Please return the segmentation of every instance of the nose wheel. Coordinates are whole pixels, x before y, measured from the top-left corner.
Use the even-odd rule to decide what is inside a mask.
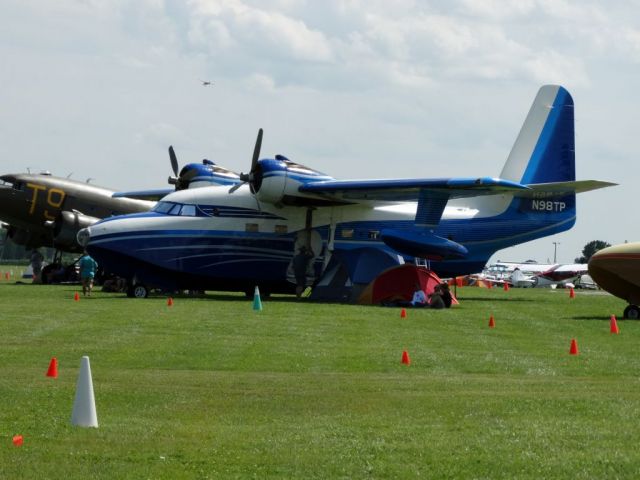
[[[141,283],[137,283],[128,286],[126,294],[127,294],[127,297],[134,298],[147,298],[148,296],[149,290],[147,286]]]

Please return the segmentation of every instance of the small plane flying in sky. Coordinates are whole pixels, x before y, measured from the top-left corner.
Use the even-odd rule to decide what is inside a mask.
[[[387,267],[419,259],[430,259],[430,268],[443,278],[481,271],[487,261],[497,250],[570,229],[576,221],[576,193],[614,185],[605,181],[575,181],[574,106],[570,93],[561,86],[542,86],[537,95],[499,178],[492,177],[355,180],[338,180],[277,154],[274,158],[259,158],[263,130],[259,131],[249,172],[240,174],[234,185],[182,190],[167,195],[149,212],[103,220],[79,232],[79,240],[100,263],[108,264],[115,273],[129,280],[131,296],[146,296],[150,285],[178,289],[212,289],[252,292],[255,285],[268,292],[294,292],[291,272],[299,255],[309,256],[305,284],[314,285],[338,262],[348,271],[351,281],[366,283]]]
[[[588,265],[589,273],[592,278],[601,288],[629,303],[625,309],[623,315],[626,319],[640,319],[640,242],[635,242],[611,246],[598,251],[591,258]]]

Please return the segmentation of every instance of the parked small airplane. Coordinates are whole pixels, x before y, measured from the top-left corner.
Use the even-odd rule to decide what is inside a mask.
[[[588,264],[558,264],[560,265],[555,265],[548,269],[536,275],[537,279],[536,286],[544,286],[556,284],[561,284],[574,281],[575,280],[588,272]]]
[[[532,262],[519,263],[511,262],[498,262],[488,266],[483,271],[486,279],[499,283],[507,282],[517,287],[542,287],[570,282],[587,273],[587,264],[540,264]]]
[[[576,221],[575,194],[615,184],[591,180],[575,181],[574,104],[569,92],[559,85],[541,87],[499,178],[492,177],[339,181],[278,154],[272,159],[259,159],[263,131],[259,132],[249,173],[242,173],[233,187],[219,186],[176,191],[163,198],[151,212],[107,219],[79,232],[78,237],[96,259],[130,282],[129,295],[146,296],[150,285],[178,289],[213,289],[252,292],[255,285],[268,292],[294,292],[295,285],[290,280],[295,257],[302,254],[310,256],[305,283],[313,285],[337,258],[348,271],[351,279],[367,282],[388,266],[418,259],[429,259],[432,270],[443,278],[480,271],[497,250],[570,229]]]
[[[640,319],[640,268],[640,242],[615,245],[605,248],[595,253],[591,258],[588,265],[589,274],[601,288],[629,303],[623,314],[624,318],[631,319]]]

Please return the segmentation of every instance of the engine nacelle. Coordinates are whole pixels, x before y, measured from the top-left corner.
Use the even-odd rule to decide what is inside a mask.
[[[299,187],[306,184],[326,180],[332,180],[332,178],[322,173],[291,161],[283,156],[277,155],[275,159],[264,159],[260,160],[251,183],[253,191],[259,201],[274,204],[297,205],[304,205],[306,200],[317,196],[299,192]]]
[[[55,220],[54,225],[54,248],[63,249],[71,251],[82,251],[82,247],[78,243],[76,239],[78,231],[91,225],[100,220],[99,218],[88,216],[78,212],[72,211],[62,211]]]

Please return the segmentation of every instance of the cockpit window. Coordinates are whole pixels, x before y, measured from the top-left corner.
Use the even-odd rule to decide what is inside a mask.
[[[184,205],[183,204],[182,209],[180,214],[183,216],[196,216],[196,212],[195,205]]]
[[[161,201],[156,204],[156,206],[151,210],[155,212],[171,215],[190,216],[197,216],[196,206],[191,204],[182,204],[171,202]]]
[[[161,213],[168,213],[168,212],[175,204],[171,202],[165,202],[159,201],[153,209],[154,212]]]

